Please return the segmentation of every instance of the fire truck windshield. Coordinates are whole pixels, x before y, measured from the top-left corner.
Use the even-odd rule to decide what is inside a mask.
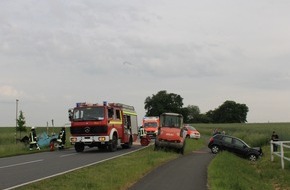
[[[144,123],[144,125],[145,129],[147,127],[156,127],[157,129],[157,122],[148,122]]]
[[[99,120],[103,120],[104,118],[104,108],[102,107],[78,107],[80,108],[75,108],[73,114],[73,120],[78,121],[86,121]]]
[[[165,127],[169,127],[180,128],[181,124],[181,119],[180,117],[172,116],[166,116],[164,117],[163,126]]]

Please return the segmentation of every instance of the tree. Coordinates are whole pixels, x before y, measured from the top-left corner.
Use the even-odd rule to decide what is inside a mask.
[[[249,110],[247,106],[244,104],[240,104],[233,101],[226,100],[223,104],[213,111],[211,111],[207,112],[207,116],[209,116],[214,123],[243,123],[247,122],[247,114]]]
[[[163,113],[167,112],[182,113],[183,99],[181,96],[173,93],[167,93],[167,91],[165,90],[161,90],[163,91],[159,91],[155,96],[153,93],[152,97],[150,97],[148,96],[145,100],[145,105],[144,107],[146,111],[146,116],[158,116],[162,114]]]
[[[199,122],[200,114],[200,110],[198,106],[193,105],[189,105],[186,107],[188,111],[187,120],[187,122],[192,123],[197,123]]]
[[[200,113],[198,120],[197,124],[198,123],[211,123],[212,122],[211,118],[206,114],[208,113],[203,114],[205,113],[201,114]]]
[[[25,119],[24,115],[22,110],[21,109],[19,116],[17,120],[17,131],[19,131],[20,133],[20,139],[21,137],[21,132],[25,132],[27,131],[27,129],[25,125],[26,122]]]

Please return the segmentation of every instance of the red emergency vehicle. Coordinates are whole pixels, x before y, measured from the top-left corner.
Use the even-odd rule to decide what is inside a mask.
[[[110,151],[116,151],[118,146],[120,146],[123,148],[129,148],[132,146],[133,142],[137,140],[138,134],[138,130],[137,115],[133,106],[131,106],[119,103],[111,103],[103,102],[103,104],[99,104],[77,103],[75,108],[69,110],[69,118],[71,122],[70,132],[71,132],[70,142],[74,145],[76,151],[80,152],[84,151],[85,146],[92,147],[97,147],[100,149],[107,149]]]
[[[155,138],[158,131],[159,121],[159,117],[157,116],[152,116],[150,117],[144,117],[143,120],[143,126],[146,133],[150,138]]]
[[[167,148],[176,149],[179,153],[184,154],[185,142],[186,132],[183,127],[183,117],[181,114],[175,113],[164,113],[160,115],[160,125],[158,128],[158,132],[155,141],[154,150],[158,150],[161,148]]]

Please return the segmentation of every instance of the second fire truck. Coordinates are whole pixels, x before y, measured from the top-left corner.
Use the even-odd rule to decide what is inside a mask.
[[[158,131],[159,121],[159,117],[157,116],[153,116],[149,117],[144,117],[143,120],[143,126],[145,130],[147,135],[151,138],[155,138]]]
[[[92,147],[97,147],[100,149],[107,149],[112,152],[117,150],[117,147],[121,146],[123,148],[129,148],[132,146],[133,142],[137,140],[138,131],[137,115],[133,106],[131,106],[119,103],[111,103],[103,102],[103,104],[97,104],[77,103],[75,108],[69,110],[69,118],[71,122],[70,132],[71,132],[70,142],[74,145],[76,151],[80,152],[84,151],[85,146]]]

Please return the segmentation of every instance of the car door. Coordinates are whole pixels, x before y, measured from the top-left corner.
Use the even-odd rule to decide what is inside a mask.
[[[227,136],[224,136],[222,140],[222,149],[225,150],[230,151],[231,153],[232,149],[232,138]]]
[[[244,156],[246,155],[246,151],[247,151],[245,144],[241,141],[239,139],[233,138],[232,142],[233,146],[233,152],[236,154]]]

